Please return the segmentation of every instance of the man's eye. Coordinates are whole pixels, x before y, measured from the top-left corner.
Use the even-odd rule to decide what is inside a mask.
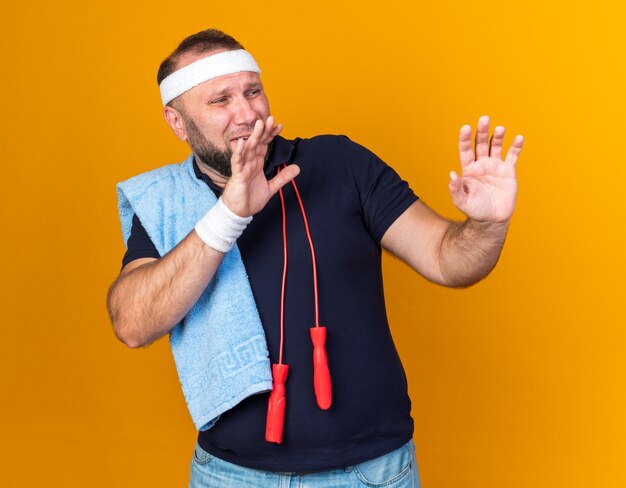
[[[250,90],[245,94],[249,97],[253,97],[259,94],[260,92],[260,90],[258,89],[252,89],[254,90]]]
[[[222,104],[226,102],[227,100],[227,98],[225,97],[220,97],[222,98],[215,99],[210,101],[210,104]]]

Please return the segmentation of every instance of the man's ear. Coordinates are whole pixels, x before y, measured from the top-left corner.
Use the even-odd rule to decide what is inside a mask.
[[[174,108],[167,104],[164,109],[164,116],[166,121],[172,130],[180,140],[187,141],[188,137],[187,132],[185,125],[184,120],[180,111]]]

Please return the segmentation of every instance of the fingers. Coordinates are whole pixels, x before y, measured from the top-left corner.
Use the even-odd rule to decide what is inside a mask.
[[[274,195],[281,188],[295,178],[300,172],[300,168],[294,164],[289,164],[286,168],[282,170],[274,177],[270,180],[268,182],[271,195]]]
[[[235,148],[231,157],[231,172],[233,175],[237,174],[241,171],[243,164],[243,151],[245,143],[243,139],[238,139]]]
[[[505,162],[510,164],[515,165],[517,161],[519,154],[522,149],[524,141],[524,137],[521,135],[517,135],[514,139],[507,153],[506,157]]]
[[[461,180],[457,173],[451,170],[450,175],[449,188],[450,192],[454,194],[455,193],[459,192],[459,191],[461,187]]]
[[[502,159],[502,147],[504,139],[505,132],[505,128],[501,126],[497,126],[494,130],[494,132],[491,138],[489,146],[489,155],[494,158]]]
[[[484,115],[486,116],[481,116],[478,120],[476,135],[476,159],[489,156],[489,125],[490,121],[488,116]]]
[[[263,143],[267,145],[271,142],[272,139],[282,131],[283,127],[280,123],[274,126],[274,119],[270,115],[266,123],[266,133],[264,134]]]
[[[462,126],[459,134],[459,152],[461,165],[464,167],[470,163],[483,157],[489,157],[502,159],[504,138],[506,130],[503,126],[496,126],[490,140],[489,137],[489,117],[485,115],[480,117],[478,121],[475,137],[475,153],[473,149],[472,138],[472,129],[470,125],[466,125]],[[523,137],[519,134],[513,142],[507,154],[506,161],[515,164],[523,144]]]
[[[251,133],[247,140],[237,139],[236,144],[231,157],[231,169],[233,175],[240,174],[247,167],[246,171],[253,173],[262,169],[268,146],[272,139],[282,131],[283,126],[280,124],[274,126],[274,117],[270,115],[266,120],[258,119],[255,122]]]
[[[244,151],[244,160],[250,159],[256,156],[264,156],[268,145],[276,135],[281,132],[283,128],[281,124],[274,126],[274,117],[270,115],[265,122],[261,119],[256,120],[252,133],[245,144]]]
[[[257,119],[254,125],[253,130],[247,141],[245,141],[243,152],[243,158],[245,162],[252,158],[256,153],[257,147],[263,135],[265,129],[265,125],[263,120]]]
[[[459,176],[456,172],[452,171],[450,172],[449,191],[455,206],[459,207],[462,203],[467,197],[465,194],[465,190],[463,187],[464,184]]]
[[[266,145],[271,141],[272,135],[275,129],[274,122],[274,117],[270,115],[263,123],[263,130],[260,139],[260,144]]]
[[[470,125],[465,125],[461,127],[459,135],[459,153],[461,165],[463,167],[474,161],[474,154],[472,142],[471,138],[472,134],[472,129]]]
[[[262,168],[263,162],[263,157],[265,154],[266,145],[262,143],[262,140],[266,131],[266,126],[263,120],[257,119],[255,122],[252,132],[247,141],[243,141],[242,151],[240,160],[242,170],[244,166],[250,171],[254,172]],[[235,170],[231,158],[231,167]],[[240,142],[243,140],[238,140],[237,148]]]
[[[252,136],[247,140],[248,144],[252,141],[253,144],[250,144],[250,147],[262,145],[266,145],[283,129],[281,124],[274,126],[274,117],[270,115],[265,121],[259,119],[255,122],[255,126],[253,132],[254,135],[256,129],[258,124],[260,127],[260,132],[257,138],[252,139]]]

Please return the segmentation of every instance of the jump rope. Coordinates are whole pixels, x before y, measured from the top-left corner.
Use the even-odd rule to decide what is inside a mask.
[[[285,383],[288,374],[289,366],[283,363],[285,292],[288,261],[285,200],[281,187],[279,193],[281,204],[282,216],[283,256],[284,263],[282,279],[280,309],[280,335],[279,362],[272,365],[273,389],[270,395],[268,408],[265,441],[281,444],[282,440],[286,400],[285,395]],[[310,334],[313,345],[314,387],[318,407],[326,411],[332,404],[332,387],[325,346],[326,338],[326,327],[319,325],[318,289],[315,252],[303,203],[294,178],[291,182],[294,188],[303,219],[312,259],[315,314],[315,327],[310,328]],[[277,175],[281,170],[280,165],[277,169]],[[284,163],[283,169],[287,167]]]

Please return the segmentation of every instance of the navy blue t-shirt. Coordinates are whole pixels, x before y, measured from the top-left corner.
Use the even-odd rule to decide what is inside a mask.
[[[399,448],[412,437],[413,429],[406,377],[391,336],[385,309],[382,278],[380,241],[386,230],[417,198],[406,182],[372,152],[342,136],[320,136],[292,141],[276,136],[266,170],[266,177],[273,177],[279,164],[295,162],[302,169],[296,181],[307,215],[316,255],[318,280],[320,325],[327,327],[326,347],[333,388],[332,406],[326,412],[317,407],[313,383],[312,345],[308,328],[315,326],[314,296],[311,254],[299,206],[291,183],[284,187],[286,210],[288,254],[283,362],[290,367],[286,385],[286,407],[283,441],[280,445],[264,441],[269,393],[250,397],[222,415],[213,428],[199,433],[198,441],[201,447],[218,458],[250,468],[274,471],[311,471],[340,468],[369,460]],[[237,242],[264,328],[272,363],[278,363],[280,337],[280,297],[283,266],[282,218],[279,196],[275,195],[254,218]],[[142,257],[161,257],[135,215],[123,264]],[[221,191],[199,169],[194,161],[196,176],[205,181],[218,196]]]

